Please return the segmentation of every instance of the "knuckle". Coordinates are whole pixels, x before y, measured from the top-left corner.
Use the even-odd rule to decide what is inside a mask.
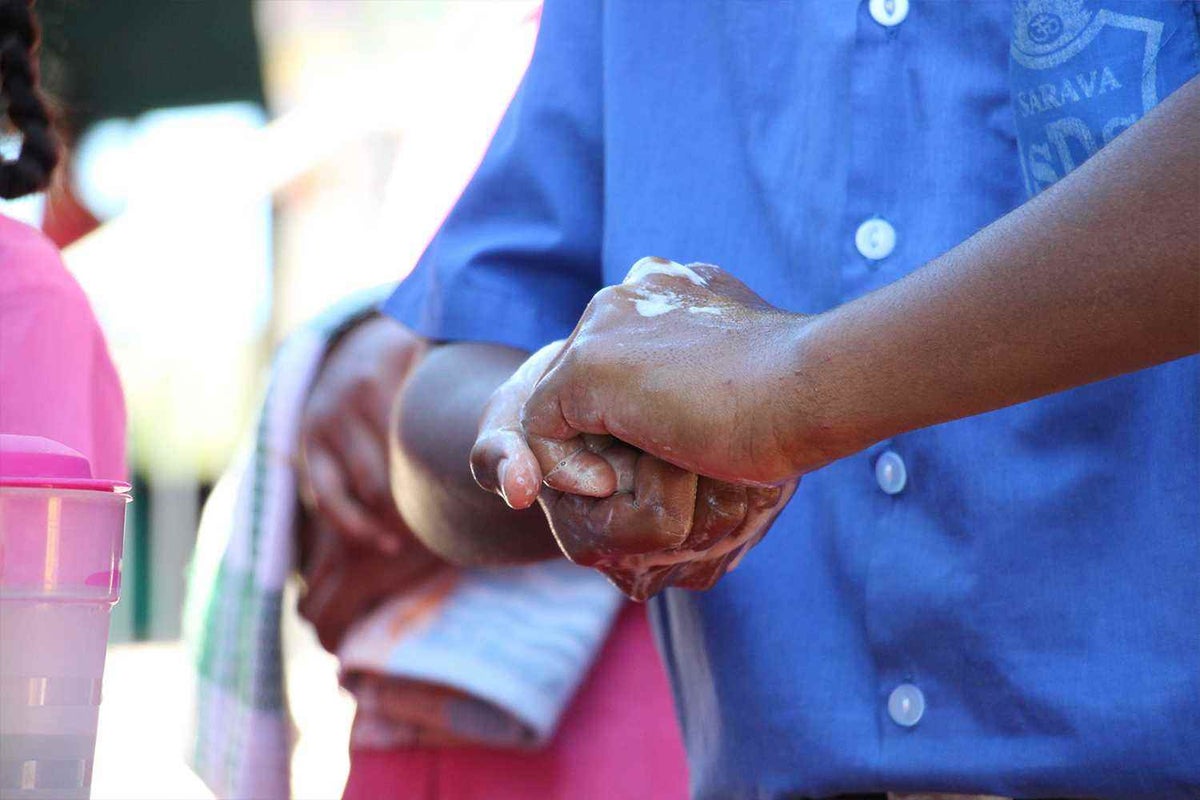
[[[624,296],[628,292],[620,285],[614,286],[607,286],[601,289],[594,295],[590,304],[592,306],[606,306],[611,304],[620,297]]]
[[[585,366],[590,356],[590,349],[588,337],[582,336],[576,338],[570,347],[564,350],[557,364],[539,383],[538,389],[544,386],[553,385],[562,380],[564,376],[574,375],[581,367]]]

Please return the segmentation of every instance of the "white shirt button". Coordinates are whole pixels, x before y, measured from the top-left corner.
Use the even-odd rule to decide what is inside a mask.
[[[893,252],[896,242],[896,232],[894,228],[887,220],[877,217],[873,217],[860,224],[855,235],[855,244],[861,255],[872,260],[880,260],[885,258]]]
[[[892,27],[901,23],[907,16],[909,9],[909,0],[869,0],[869,12],[876,22],[885,27]]]
[[[916,725],[923,716],[925,709],[925,699],[920,689],[914,685],[905,683],[898,686],[891,693],[888,700],[888,713],[892,720],[897,724],[904,727],[911,727]]]
[[[881,490],[890,495],[895,495],[901,492],[905,488],[907,480],[907,473],[906,466],[901,456],[893,451],[889,450],[882,453],[878,458],[875,464],[875,474],[877,482]]]

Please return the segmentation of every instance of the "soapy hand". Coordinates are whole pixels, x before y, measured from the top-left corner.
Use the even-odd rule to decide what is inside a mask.
[[[687,472],[645,453],[614,441],[595,453],[611,465],[617,477],[617,490],[608,497],[596,498],[543,487],[539,501],[560,547],[572,562],[601,570],[625,595],[642,602],[668,586],[707,591],[738,564],[744,555],[760,542],[793,493],[796,481],[777,487],[748,487],[726,483]]]
[[[789,498],[796,484],[761,488],[726,483],[691,473],[606,436],[583,436],[566,441],[528,440],[520,423],[521,410],[534,386],[562,351],[563,342],[557,342],[534,354],[493,396],[484,411],[472,458],[472,470],[481,487],[499,493],[512,508],[527,508],[538,499],[562,551],[571,561],[601,570],[625,593],[636,600],[644,600],[669,585],[699,590],[710,588],[761,539]]]
[[[810,438],[797,442],[798,409],[803,409],[794,365],[799,339],[809,318],[774,308],[737,279],[717,267],[704,264],[683,265],[657,258],[645,258],[636,263],[623,284],[604,289],[593,298],[565,347],[553,359],[523,408],[523,428],[534,451],[577,453],[586,435],[609,435],[684,470],[747,486],[773,486],[800,475],[799,464],[812,465],[823,459]],[[600,486],[610,487],[614,475],[596,459],[588,459],[591,480]]]

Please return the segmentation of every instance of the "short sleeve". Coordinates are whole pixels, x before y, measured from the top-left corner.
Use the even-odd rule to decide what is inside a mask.
[[[125,439],[126,421],[123,392],[101,330],[82,289],[63,265],[56,248],[39,232],[0,215],[0,428],[0,432],[49,437],[88,456],[95,477],[120,480],[126,479]]]
[[[532,61],[474,177],[412,272],[384,304],[383,310],[424,336],[439,340],[488,341],[531,350],[570,333],[590,298],[601,286],[603,175],[600,40],[600,3],[546,0]]]

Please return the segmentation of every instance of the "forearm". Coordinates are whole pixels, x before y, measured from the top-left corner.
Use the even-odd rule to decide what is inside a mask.
[[[393,494],[401,513],[417,537],[432,550],[452,562],[465,565],[529,562],[553,557],[560,554],[542,514],[536,506],[524,511],[513,511],[496,495],[482,491],[471,476],[469,458],[476,436],[480,413],[492,392],[520,366],[528,354],[510,348],[493,345],[466,343],[445,345],[432,349],[412,372],[399,400],[390,451]]]
[[[800,413],[793,429],[817,443],[816,449],[797,440],[797,463],[826,461],[901,432],[999,408],[1196,353],[1200,343],[1200,82],[1195,79],[1060,183],[907,278],[808,322],[798,333],[796,376]]]

